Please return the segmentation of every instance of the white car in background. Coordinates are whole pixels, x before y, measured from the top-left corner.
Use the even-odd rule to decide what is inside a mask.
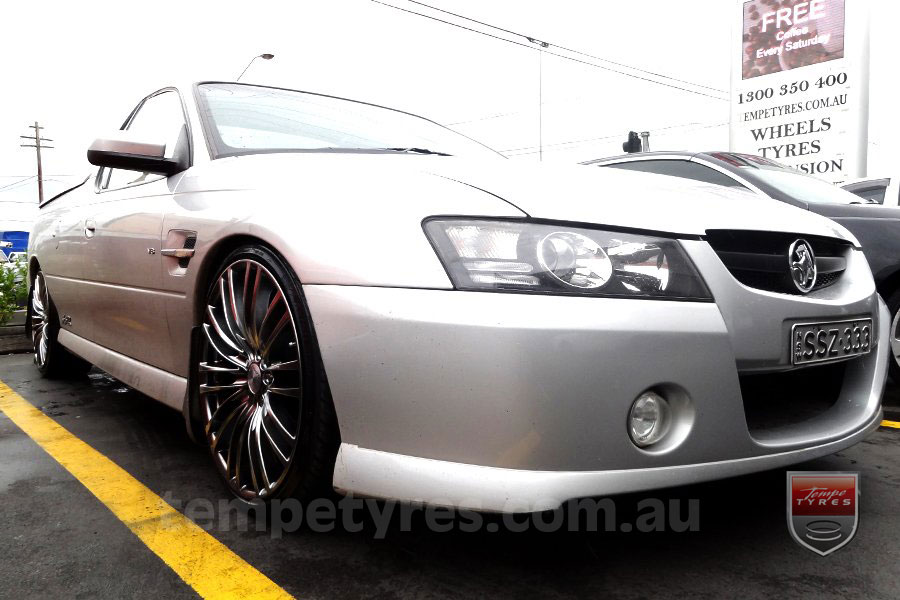
[[[900,177],[885,177],[883,178],[865,178],[852,180],[843,184],[842,188],[859,196],[866,201],[865,203],[882,205],[888,207],[898,207],[900,204]]]

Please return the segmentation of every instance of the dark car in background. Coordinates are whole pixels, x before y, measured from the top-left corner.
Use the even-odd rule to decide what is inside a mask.
[[[874,204],[893,207],[900,205],[900,178],[896,177],[873,177],[868,178],[856,179],[845,182],[840,186],[844,189],[860,197],[868,204]]]
[[[660,174],[743,190],[790,204],[827,217],[847,228],[858,240],[873,273],[877,289],[887,304],[892,318],[890,338],[892,346],[890,372],[894,381],[900,381],[900,269],[900,208],[875,205],[844,189],[771,160],[758,156],[725,152],[704,152],[700,153],[668,151],[639,153],[588,161],[581,164]],[[820,277],[834,277],[828,266],[820,265]],[[817,262],[826,262],[833,257],[821,256]],[[747,273],[748,277],[762,277],[762,273]]]

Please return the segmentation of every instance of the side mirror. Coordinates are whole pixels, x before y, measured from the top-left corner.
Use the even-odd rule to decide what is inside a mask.
[[[188,168],[187,153],[183,151],[184,146],[181,142],[185,135],[183,130],[172,157],[166,158],[166,143],[155,140],[140,139],[124,129],[109,137],[97,139],[92,143],[87,152],[88,161],[93,165],[169,176],[182,171]]]

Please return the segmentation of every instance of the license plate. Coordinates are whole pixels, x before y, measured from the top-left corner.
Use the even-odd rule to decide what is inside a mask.
[[[791,334],[792,364],[796,365],[830,361],[867,354],[872,350],[872,319],[857,319],[855,320],[819,323],[806,323],[793,325]]]

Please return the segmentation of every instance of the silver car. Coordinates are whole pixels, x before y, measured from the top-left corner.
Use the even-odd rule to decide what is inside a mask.
[[[48,376],[78,372],[93,364],[182,413],[190,435],[206,445],[229,491],[245,501],[314,494],[333,488],[346,493],[492,511],[536,511],[555,507],[567,499],[672,486],[787,465],[836,452],[857,442],[878,425],[886,365],[888,318],[856,240],[843,227],[814,214],[741,192],[646,174],[516,163],[435,123],[403,112],[318,94],[233,83],[207,82],[157,90],[138,103],[119,133],[97,140],[87,153],[97,175],[42,206],[29,244],[30,318],[37,368]],[[763,264],[767,279],[739,280],[734,265],[746,270]]]

